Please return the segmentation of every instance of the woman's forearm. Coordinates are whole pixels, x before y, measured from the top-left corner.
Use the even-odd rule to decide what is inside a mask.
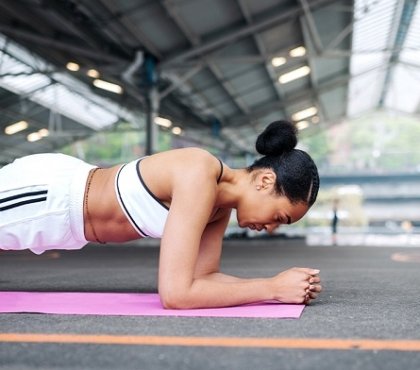
[[[161,295],[162,302],[165,308],[178,309],[201,308],[222,307],[238,305],[266,300],[273,299],[272,292],[269,279],[242,279],[227,275],[217,273],[195,279],[189,288],[180,293],[179,291]]]
[[[172,281],[167,284],[160,285],[159,290],[164,308],[181,309],[215,307],[224,307],[252,303],[267,300],[276,300],[285,303],[302,303],[315,298],[322,289],[319,276],[319,270],[308,268],[294,268],[284,271],[273,277],[267,278],[245,279],[235,277],[217,272],[195,278],[190,284],[180,286]]]
[[[201,276],[198,278],[202,279],[225,283],[236,283],[243,282],[250,279],[237,277],[232,275],[225,274],[220,272],[216,272]]]

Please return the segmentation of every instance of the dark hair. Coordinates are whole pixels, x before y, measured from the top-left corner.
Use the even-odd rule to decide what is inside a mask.
[[[319,177],[317,168],[311,157],[305,152],[294,147],[297,145],[297,128],[291,123],[284,120],[272,122],[258,137],[256,143],[256,151],[265,156],[258,159],[246,170],[251,171],[261,168],[270,168],[276,173],[276,182],[275,189],[277,194],[284,195],[293,203],[303,202],[308,204],[308,206],[312,206],[316,199],[319,188]]]

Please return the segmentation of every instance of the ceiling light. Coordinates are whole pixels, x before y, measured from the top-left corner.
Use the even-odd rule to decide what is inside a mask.
[[[180,135],[182,133],[182,129],[179,127],[175,127],[172,129],[172,133],[176,135]]]
[[[271,62],[274,67],[278,67],[285,64],[286,62],[286,58],[282,57],[274,57]]]
[[[172,123],[170,120],[162,117],[156,117],[154,121],[156,124],[167,128],[171,127]]]
[[[305,109],[295,113],[292,115],[292,119],[295,121],[300,121],[312,116],[316,114],[317,112],[317,108],[315,107],[312,107]]]
[[[305,47],[301,46],[298,47],[293,49],[289,51],[289,55],[292,57],[300,57],[305,55],[306,54],[306,50]]]
[[[67,69],[74,72],[78,71],[80,68],[79,64],[78,64],[74,62],[68,62],[66,66]]]
[[[283,84],[290,82],[294,80],[305,76],[309,74],[310,72],[310,67],[308,66],[303,66],[292,71],[284,74],[279,77],[279,82]]]
[[[319,123],[320,122],[320,118],[317,116],[315,116],[311,118],[311,122],[315,124]]]
[[[116,84],[112,83],[99,79],[95,79],[92,84],[98,88],[111,92],[118,94],[122,94],[123,90],[121,86]]]
[[[30,134],[27,136],[27,141],[32,142],[38,141],[38,140],[42,139],[42,137],[39,132],[35,132]]]
[[[38,132],[41,137],[45,137],[49,136],[49,130],[45,128],[41,129]]]
[[[87,76],[94,78],[98,78],[100,77],[100,73],[96,70],[94,69],[90,69],[86,72]]]
[[[30,133],[32,134],[27,135],[27,141],[32,142],[38,141],[39,140],[45,137],[49,136],[49,130],[45,128],[41,129],[36,132]]]
[[[300,130],[307,129],[305,128],[309,127],[309,122],[307,121],[301,121],[297,123],[296,122],[296,127]]]
[[[10,135],[11,135],[26,129],[27,127],[28,129],[28,124],[27,122],[22,120],[22,121],[17,122],[6,127],[4,131],[5,131],[5,134]]]

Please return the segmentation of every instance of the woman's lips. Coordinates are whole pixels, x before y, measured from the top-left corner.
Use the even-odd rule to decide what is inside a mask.
[[[249,224],[248,227],[249,228],[252,230],[262,231],[264,228],[260,226],[258,226],[254,224]]]
[[[243,224],[239,223],[239,226],[242,228],[249,228],[251,230],[261,231],[265,229],[265,228],[259,225],[258,226],[255,224]]]

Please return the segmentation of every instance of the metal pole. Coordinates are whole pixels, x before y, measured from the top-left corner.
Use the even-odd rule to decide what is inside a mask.
[[[154,122],[159,110],[159,96],[157,87],[158,77],[156,70],[156,61],[154,57],[146,54],[144,61],[144,67],[145,79],[147,87],[146,94],[146,155],[151,155],[155,153],[157,147],[158,131],[157,127]]]
[[[154,122],[156,116],[157,116],[159,108],[159,101],[158,94],[156,86],[150,87],[147,92],[146,101],[146,155],[153,155],[156,151],[158,139],[158,131],[157,126]]]

